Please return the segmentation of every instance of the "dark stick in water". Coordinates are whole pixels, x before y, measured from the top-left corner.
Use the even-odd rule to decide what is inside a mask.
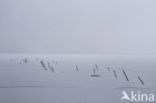
[[[50,68],[53,73],[55,73],[53,66],[50,67],[52,68]]]
[[[49,68],[50,68],[50,65],[49,60],[47,63]]]
[[[138,78],[143,85],[144,85],[144,83],[142,79],[138,76]]]
[[[94,67],[93,70],[94,74],[90,76],[93,77],[99,77],[101,76],[96,74],[96,69]]]
[[[96,63],[95,66],[97,71],[98,71],[98,67]]]
[[[43,67],[46,71],[47,69],[44,62],[41,60],[40,63],[42,67]]]
[[[94,73],[95,75],[96,73],[95,72],[95,68],[93,69]]]
[[[123,73],[126,78],[127,81],[129,81],[129,80],[124,70],[123,69]]]
[[[113,71],[114,73],[115,78],[117,78],[116,71],[115,70]]]
[[[76,64],[76,69],[78,72],[78,66]]]

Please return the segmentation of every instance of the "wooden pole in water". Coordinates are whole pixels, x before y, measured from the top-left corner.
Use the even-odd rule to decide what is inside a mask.
[[[98,67],[96,63],[95,66],[95,67],[98,72]]]
[[[143,85],[144,85],[144,83],[142,79],[138,76],[138,78]]]
[[[96,73],[95,72],[95,68],[93,70],[94,72],[94,76]]]
[[[129,81],[129,80],[124,70],[123,69],[123,73],[127,81]]]
[[[78,66],[76,64],[76,69],[78,72]]]
[[[41,60],[40,63],[42,67],[46,70],[48,69],[46,67],[44,61]]]
[[[51,70],[54,74],[55,72],[53,66],[51,66]]]
[[[115,78],[117,78],[116,71],[115,70],[113,71],[114,73]]]

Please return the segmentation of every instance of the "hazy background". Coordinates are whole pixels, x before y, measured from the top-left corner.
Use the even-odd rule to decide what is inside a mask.
[[[58,53],[56,52],[63,53],[63,52],[70,53],[114,53],[143,54],[156,54],[156,0],[0,0],[0,53]]]

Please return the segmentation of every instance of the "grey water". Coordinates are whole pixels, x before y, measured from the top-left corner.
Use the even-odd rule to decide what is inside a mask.
[[[122,91],[126,91],[128,93],[132,91],[144,93],[149,93],[156,94],[156,60],[156,56],[150,55],[127,55],[93,54],[1,54],[0,57],[0,103],[108,103],[121,103]],[[124,101],[124,103],[129,103],[129,101]],[[124,75],[123,70],[125,73]]]

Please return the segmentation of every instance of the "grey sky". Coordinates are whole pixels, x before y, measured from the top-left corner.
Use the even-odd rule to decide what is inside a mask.
[[[0,0],[0,52],[3,53],[7,52],[22,53],[32,53],[43,53],[66,52],[80,52],[85,53],[89,52],[120,53],[139,53],[156,54],[156,0]]]

